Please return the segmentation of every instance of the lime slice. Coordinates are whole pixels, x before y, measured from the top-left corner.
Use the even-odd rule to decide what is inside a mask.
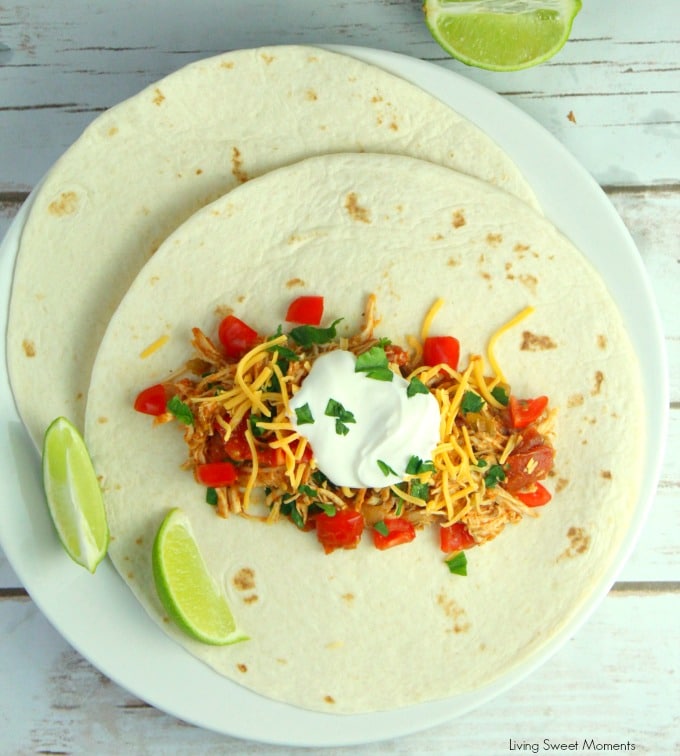
[[[109,535],[102,495],[94,468],[83,438],[73,424],[64,417],[59,417],[50,424],[44,436],[42,462],[43,483],[49,510],[58,535],[65,550],[73,560],[93,573],[106,554],[109,540]]]
[[[581,8],[581,0],[425,0],[423,7],[427,24],[432,35],[444,50],[465,64],[495,71],[515,71],[537,65],[555,55],[563,46],[569,37],[574,19]]]
[[[205,643],[215,645],[225,645],[248,639],[236,627],[231,611],[222,593],[210,575],[193,536],[188,518],[180,509],[176,508],[169,511],[158,530],[153,547],[152,558],[153,574],[159,598],[172,620],[190,636]]]

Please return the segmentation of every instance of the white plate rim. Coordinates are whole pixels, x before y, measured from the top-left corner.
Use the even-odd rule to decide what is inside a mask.
[[[264,698],[218,675],[165,636],[147,616],[107,559],[93,577],[64,557],[42,501],[39,457],[19,419],[9,385],[5,346],[3,342],[4,367],[0,377],[0,542],[10,562],[35,603],[65,640],[105,675],[146,702],[178,718],[204,728],[242,739],[289,746],[338,746],[363,744],[410,734],[440,724],[472,710],[514,686],[553,656],[590,616],[604,598],[637,543],[657,487],[667,432],[668,370],[661,321],[644,266],[629,232],[602,190],[582,166],[548,131],[511,103],[477,83],[439,65],[389,51],[365,47],[321,45],[326,48],[361,59],[407,79],[455,109],[492,137],[514,160],[532,186],[545,213],[587,256],[606,282],[622,313],[643,369],[647,436],[645,476],[628,534],[611,565],[574,618],[546,646],[493,684],[470,694],[396,710],[358,715],[335,715],[308,711]],[[22,228],[32,200],[28,198],[0,245],[0,327],[5,334],[13,266]],[[634,284],[637,294],[635,312],[631,312],[626,294]],[[614,245],[619,250],[615,262],[608,252]],[[560,175],[559,191],[551,177]]]

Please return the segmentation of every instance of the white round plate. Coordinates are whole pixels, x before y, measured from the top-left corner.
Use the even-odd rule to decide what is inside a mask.
[[[439,724],[482,704],[512,686],[545,662],[582,624],[606,594],[636,543],[657,485],[666,432],[667,374],[663,337],[654,299],[638,252],[624,224],[596,182],[546,130],[500,96],[463,77],[438,66],[398,54],[365,48],[332,46],[335,50],[375,64],[418,85],[475,123],[511,155],[532,186],[546,215],[582,250],[603,277],[622,313],[643,371],[647,443],[644,480],[627,537],[613,563],[572,622],[539,653],[505,676],[476,692],[398,710],[359,715],[341,716],[307,711],[265,698],[221,677],[168,638],[145,613],[107,559],[93,576],[71,562],[62,550],[48,516],[41,485],[39,456],[23,427],[13,402],[5,365],[0,373],[0,537],[5,553],[32,598],[62,636],[100,671],[139,698],[185,721],[232,736],[269,743],[312,746],[335,746],[372,742],[411,733]],[[0,326],[5,333],[13,267],[21,232],[30,204],[30,198],[14,221],[0,248]]]

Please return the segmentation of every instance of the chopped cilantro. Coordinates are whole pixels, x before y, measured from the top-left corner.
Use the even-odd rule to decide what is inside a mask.
[[[335,428],[338,435],[347,435],[349,431],[348,423],[356,423],[356,420],[352,412],[345,409],[339,401],[329,398],[325,411],[325,415],[336,418]]]
[[[467,559],[464,551],[460,551],[445,561],[451,573],[463,576],[467,576]]]
[[[326,515],[330,517],[334,517],[336,513],[336,507],[332,504],[324,503],[317,500],[316,505],[321,508]]]
[[[380,346],[375,345],[367,351],[358,356],[355,367],[355,372],[365,372],[369,378],[389,382],[393,380],[394,374],[390,369],[387,357],[384,349]]]
[[[211,487],[206,487],[206,494],[205,499],[207,503],[213,506],[216,506],[218,502],[217,492],[215,488]]]
[[[249,425],[253,436],[258,437],[262,436],[266,433],[265,429],[261,428],[259,425],[260,422],[267,422],[272,419],[266,417],[262,415],[256,415],[251,413],[249,417]]]
[[[377,532],[386,537],[389,533],[388,527],[384,521],[379,521],[374,524],[373,527]]]
[[[303,484],[298,487],[298,491],[303,494],[311,498],[316,498],[317,494],[317,490],[306,484]]]
[[[313,424],[315,421],[311,410],[308,403],[306,403],[300,407],[295,409],[296,418],[298,425],[309,424]]]
[[[385,476],[389,476],[391,474],[398,475],[387,463],[382,460],[378,459],[376,463]]]
[[[495,487],[498,483],[504,481],[506,477],[503,467],[499,464],[490,465],[488,472],[484,477],[484,481],[487,488]]]
[[[465,413],[477,413],[481,411],[485,403],[481,396],[473,391],[465,391],[461,403],[461,410]]]
[[[319,470],[315,470],[311,475],[312,480],[317,486],[321,486],[328,481],[327,477],[323,472]]]
[[[508,393],[504,387],[498,385],[491,390],[491,394],[501,405],[506,406],[509,404],[509,397]]]
[[[486,460],[484,459],[478,459],[476,465],[477,463],[477,467],[482,468],[486,467],[488,464]]]
[[[429,485],[419,480],[412,480],[410,487],[410,494],[416,498],[426,501],[429,499]]]
[[[280,513],[291,518],[298,528],[303,529],[304,527],[304,521],[296,506],[294,497],[284,496],[282,499],[282,503],[280,509]]]
[[[336,326],[343,318],[335,320],[328,328],[320,328],[313,326],[303,325],[292,328],[288,335],[301,346],[306,347],[316,344],[324,344],[333,340],[337,336]]]
[[[426,394],[430,393],[428,388],[419,378],[414,376],[410,381],[407,388],[407,397],[410,398],[418,394]]]
[[[434,462],[430,460],[425,461],[415,455],[412,455],[407,464],[405,472],[408,474],[417,475],[426,472],[434,472],[435,469]]]
[[[193,425],[194,421],[193,415],[190,407],[175,395],[167,403],[167,408],[175,417],[179,421],[187,425]]]

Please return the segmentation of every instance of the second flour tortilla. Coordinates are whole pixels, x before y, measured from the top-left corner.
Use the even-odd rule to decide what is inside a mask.
[[[483,132],[446,105],[405,80],[349,56],[313,47],[283,46],[231,52],[188,65],[99,116],[49,172],[37,192],[21,238],[10,307],[7,351],[11,384],[21,417],[38,446],[46,427],[57,415],[66,415],[81,428],[92,362],[108,320],[137,272],[173,230],[199,208],[247,180],[309,156],[352,151],[392,152],[429,160],[491,182],[536,206],[535,196],[509,157]]]
[[[171,235],[137,277],[111,321],[95,363],[87,409],[86,438],[102,481],[112,538],[109,554],[119,573],[162,630],[223,675],[266,696],[309,709],[347,713],[389,709],[478,690],[536,656],[575,616],[607,574],[629,524],[639,490],[644,441],[639,367],[614,301],[588,261],[553,225],[518,199],[485,183],[430,163],[391,155],[355,154],[310,158],[247,183],[197,213]],[[495,354],[516,396],[547,394],[557,409],[555,471],[547,483],[555,497],[539,516],[508,527],[492,542],[468,551],[468,578],[448,574],[434,527],[420,532],[414,542],[381,553],[366,533],[358,549],[325,555],[316,538],[285,521],[269,526],[235,516],[219,519],[189,472],[180,468],[187,455],[181,432],[133,411],[136,392],[167,377],[190,357],[191,327],[213,334],[226,307],[261,333],[275,333],[292,298],[303,293],[324,295],[326,322],[342,317],[343,333],[358,329],[367,295],[374,292],[381,321],[375,334],[405,345],[408,334],[417,334],[427,311],[438,297],[445,299],[430,332],[458,336],[463,356],[483,352],[492,333],[529,304],[534,314],[501,337]],[[151,545],[160,522],[172,506],[185,510],[212,575],[225,589],[240,627],[251,639],[231,647],[215,648],[193,642],[167,621],[152,584]],[[149,355],[144,350],[153,343],[163,344]]]

